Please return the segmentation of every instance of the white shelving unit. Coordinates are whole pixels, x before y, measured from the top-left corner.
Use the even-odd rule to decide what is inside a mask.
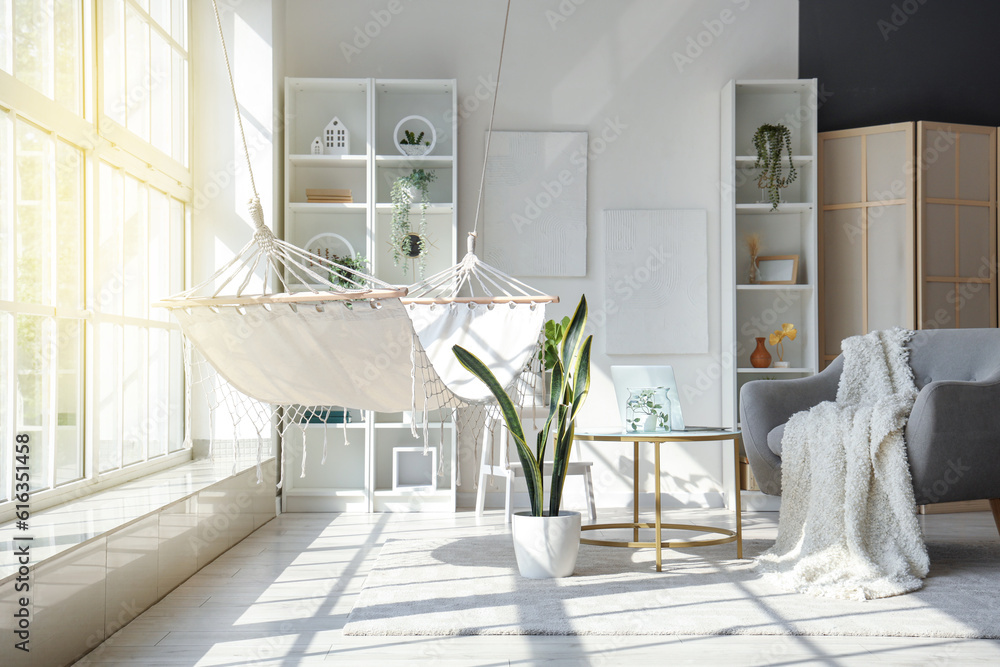
[[[819,368],[817,217],[817,84],[814,80],[761,80],[731,81],[723,87],[721,97],[721,147],[722,321],[724,346],[723,397],[723,418],[728,425],[739,425],[739,390],[745,382],[776,376],[783,378],[804,377],[817,373]],[[752,138],[756,128],[765,123],[782,123],[791,130],[793,162],[799,177],[782,192],[782,202],[775,212],[769,203],[762,203],[753,165],[756,159]],[[762,235],[762,256],[799,255],[798,284],[789,285],[748,285],[750,259],[743,239],[754,232]],[[792,367],[760,369],[749,367],[749,357],[755,346],[755,337],[766,336],[786,322],[795,324],[799,334],[794,342],[785,342],[785,359]],[[778,499],[755,492],[742,492],[744,509],[777,509]],[[735,465],[727,463],[724,472],[726,488],[730,488],[736,474]]]
[[[434,170],[438,178],[430,185],[431,203],[427,210],[429,251],[426,262],[426,276],[455,264],[458,250],[456,200],[457,97],[455,80],[338,79],[287,78],[285,88],[285,136],[284,239],[303,248],[319,234],[332,232],[347,240],[356,251],[367,256],[373,274],[391,284],[407,285],[417,281],[415,264],[394,267],[388,239],[392,214],[390,191],[393,181],[415,169]],[[392,448],[423,446],[423,430],[415,440],[401,413],[387,414],[351,410],[353,422],[345,424],[308,424],[290,430],[285,440],[286,470],[283,497],[284,511],[454,511],[456,504],[457,435],[455,424],[449,419],[440,425],[432,414],[428,445],[437,449],[440,466],[436,491],[392,490]],[[433,124],[438,139],[430,155],[415,157],[398,155],[392,134],[402,117],[419,114]],[[311,145],[335,115],[351,133],[348,155],[311,155]],[[353,203],[307,203],[305,188],[351,189]],[[419,221],[420,205],[412,206],[411,223]],[[303,449],[307,454],[304,474],[301,478]],[[327,453],[326,464],[322,464],[324,441]]]

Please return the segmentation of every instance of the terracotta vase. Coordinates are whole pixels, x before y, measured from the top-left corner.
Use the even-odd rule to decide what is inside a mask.
[[[772,358],[771,354],[766,349],[764,337],[757,337],[756,340],[757,345],[750,357],[751,365],[755,368],[767,368],[770,366]]]

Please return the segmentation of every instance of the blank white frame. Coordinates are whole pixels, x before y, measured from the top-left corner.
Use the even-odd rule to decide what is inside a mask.
[[[676,210],[604,210],[605,232],[605,299],[604,303],[606,352],[612,354],[708,354],[708,271],[707,214],[704,209]]]
[[[425,449],[422,445],[412,447],[393,447],[392,477],[392,491],[437,491],[437,478],[438,454],[436,446]],[[429,468],[425,468],[427,462],[431,463]]]
[[[494,131],[490,140],[484,187],[485,260],[515,277],[585,277],[587,272],[587,160],[588,136],[587,132],[518,132]]]

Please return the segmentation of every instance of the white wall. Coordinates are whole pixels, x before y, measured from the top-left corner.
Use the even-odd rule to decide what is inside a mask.
[[[200,283],[226,262],[248,242],[253,228],[247,205],[252,192],[218,32],[211,1],[191,2],[192,104],[192,173],[195,185],[190,244],[190,269],[192,284]],[[281,43],[283,39],[284,0],[219,0],[220,14],[236,86],[257,190],[261,198],[266,223],[274,229],[275,210],[281,208],[281,94],[283,83]],[[197,400],[192,407],[192,435],[197,441],[209,438],[207,405]],[[227,414],[217,420],[217,437],[230,439],[233,429]],[[243,438],[256,437],[249,425],[238,433]]]
[[[709,355],[605,355],[602,327],[595,326],[594,388],[581,419],[586,426],[616,422],[610,364],[673,364],[680,384],[702,382],[702,398],[683,405],[689,423],[717,424],[721,417],[721,383],[703,374],[720,358],[719,209],[719,90],[731,78],[795,78],[797,70],[797,1],[791,0],[513,0],[496,115],[496,130],[588,130],[592,142],[588,173],[588,271],[584,279],[531,279],[531,284],[562,297],[552,316],[569,314],[583,292],[587,294],[594,320],[600,320],[603,307],[603,210],[618,208],[702,208],[709,212]],[[285,67],[287,76],[316,77],[457,78],[460,107],[459,239],[471,230],[483,156],[483,134],[488,122],[491,84],[496,69],[505,0],[339,0],[291,0],[287,3]],[[720,491],[723,462],[718,448],[687,446],[664,450],[671,474],[663,483],[681,501]],[[604,446],[598,451],[587,449],[583,458],[595,461],[598,503],[604,505],[628,492],[631,474],[631,447]],[[472,453],[463,451],[463,492],[472,492]]]
[[[550,315],[566,315],[586,292],[595,322],[603,316],[602,210],[620,208],[700,208],[709,211],[709,355],[605,355],[603,327],[595,325],[594,387],[582,421],[586,427],[617,421],[609,370],[612,364],[673,364],[680,384],[698,385],[702,397],[683,404],[688,423],[717,424],[721,417],[721,384],[705,374],[721,358],[719,275],[719,90],[730,78],[793,78],[797,75],[797,1],[787,0],[513,0],[497,109],[496,130],[585,130],[590,133],[592,153],[588,168],[588,272],[584,279],[531,279],[531,283],[563,298]],[[275,86],[261,86],[268,72],[260,70],[237,81],[249,113],[265,128],[271,127],[264,100],[280,88],[281,76],[315,77],[457,78],[460,108],[459,188],[460,240],[472,226],[505,4],[504,0],[287,0],[284,7],[284,60],[271,73]],[[723,461],[718,446],[663,448],[670,475],[664,478],[664,489],[681,501],[719,500]],[[195,164],[197,182],[234,157],[232,117],[212,110],[213,119],[200,118],[204,105],[196,106]],[[196,236],[206,242],[217,230],[226,250],[245,237],[245,228],[233,224],[234,213],[242,214],[247,184],[238,166],[235,186],[195,214]],[[598,450],[584,448],[583,457],[595,461],[598,504],[610,505],[624,498],[630,487],[631,447],[603,446]],[[268,12],[262,0],[231,1],[257,35],[267,35]],[[280,199],[281,185],[270,153],[254,171],[267,203]],[[464,494],[472,492],[473,454],[468,442],[461,455]],[[196,100],[221,99],[204,74],[195,77]],[[197,266],[214,263],[225,251],[217,246],[200,249]],[[236,52],[236,69],[244,67],[257,54]],[[195,31],[196,45],[212,48],[210,35]],[[265,130],[259,130],[267,150],[280,150]],[[270,29],[281,32],[280,16]],[[270,101],[280,110],[280,96]],[[648,491],[651,476],[642,481]]]

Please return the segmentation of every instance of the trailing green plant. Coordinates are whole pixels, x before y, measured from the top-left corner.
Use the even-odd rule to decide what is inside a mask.
[[[538,356],[543,365],[545,371],[549,371],[554,367],[559,357],[559,345],[570,322],[569,316],[566,316],[560,321],[552,319],[545,322],[543,329],[543,333],[544,339]]]
[[[336,285],[348,289],[358,289],[365,286],[367,281],[364,277],[357,274],[365,274],[369,272],[369,265],[367,260],[360,252],[353,256],[347,255],[343,256],[331,255],[327,249],[324,254],[326,259],[343,267],[346,271],[330,271],[329,280]]]
[[[575,420],[589,392],[592,336],[582,337],[587,319],[587,302],[583,295],[559,342],[559,352],[553,367],[548,416],[542,429],[538,432],[534,452],[528,445],[520,415],[513,401],[490,370],[474,355],[458,345],[452,348],[460,363],[487,386],[497,401],[508,430],[516,444],[519,457],[525,473],[532,515],[538,517],[544,516],[544,483],[542,472],[546,448],[551,434],[554,451],[548,509],[548,516],[558,516],[565,478],[575,432]]]
[[[772,210],[776,210],[780,202],[780,189],[786,187],[796,179],[797,173],[792,160],[791,132],[784,124],[764,124],[757,128],[753,137],[753,144],[757,152],[757,156],[754,167],[761,170],[758,177],[758,187],[767,190],[769,200],[772,205]],[[782,176],[783,171],[781,160],[783,148],[787,154],[788,166],[787,176]]]
[[[423,138],[426,132],[420,132],[419,135],[415,135],[412,131],[404,130],[404,138],[399,141],[400,145],[421,145],[421,143],[427,146],[431,145],[429,141],[423,141]]]
[[[429,202],[429,184],[437,178],[436,172],[422,169],[413,169],[410,174],[399,178],[393,183],[390,193],[392,204],[392,219],[390,231],[390,244],[392,248],[394,265],[399,266],[410,254],[410,234],[416,234],[417,240],[419,275],[423,279],[425,264],[427,223],[426,213]],[[411,188],[421,194],[420,208],[421,214],[418,229],[415,231],[410,228],[410,210],[413,200]]]

